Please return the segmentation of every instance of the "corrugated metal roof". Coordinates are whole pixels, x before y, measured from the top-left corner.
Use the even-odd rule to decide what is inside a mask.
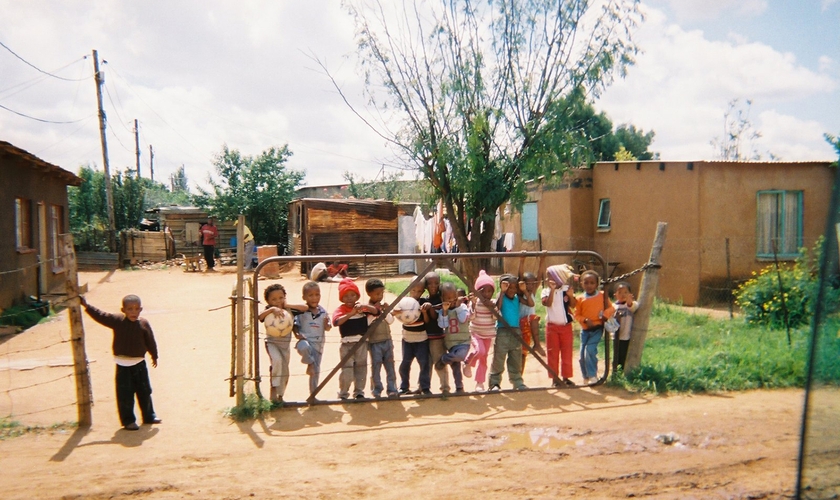
[[[61,179],[66,185],[77,186],[81,185],[82,179],[73,173],[62,168],[47,162],[28,152],[9,143],[4,141],[0,141],[0,154],[18,157],[23,159],[29,163],[32,167]]]

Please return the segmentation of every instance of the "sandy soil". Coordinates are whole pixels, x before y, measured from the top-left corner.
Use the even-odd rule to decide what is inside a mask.
[[[0,442],[0,495],[4,498],[274,498],[282,496],[317,498],[475,497],[480,498],[608,498],[625,497],[674,498],[781,498],[793,495],[803,391],[765,391],[695,396],[644,396],[604,387],[477,395],[447,399],[386,401],[281,409],[258,421],[236,424],[221,414],[232,403],[225,380],[230,370],[230,309],[210,310],[227,304],[235,279],[230,273],[196,274],[172,270],[82,273],[79,281],[89,283],[88,301],[106,310],[118,310],[121,296],[133,292],[143,297],[144,313],[154,327],[161,355],[159,368],[151,370],[155,406],[164,423],[134,432],[121,430],[116,414],[109,332],[88,319],[85,323],[95,402],[91,429],[36,433]],[[64,313],[18,336],[0,338],[0,412],[25,423],[45,425],[76,419],[74,386],[70,368],[69,325]],[[302,366],[293,357],[289,399],[304,399],[306,382]],[[545,374],[532,358],[526,368],[526,382],[534,388],[546,384]],[[291,273],[280,278],[293,300],[300,296],[301,278]],[[335,284],[323,288],[323,305],[330,311],[338,305]],[[326,368],[337,363],[337,345],[327,344]],[[327,397],[334,397],[337,380],[327,385]]]

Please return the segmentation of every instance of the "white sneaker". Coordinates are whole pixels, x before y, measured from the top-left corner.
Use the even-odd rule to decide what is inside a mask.
[[[475,392],[485,392],[485,388],[483,383],[477,383],[476,385]]]
[[[472,377],[472,371],[471,366],[467,364],[463,364],[463,368],[462,371],[464,376],[470,378]]]

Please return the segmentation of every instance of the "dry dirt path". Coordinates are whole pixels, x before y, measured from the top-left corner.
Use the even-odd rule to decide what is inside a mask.
[[[235,424],[220,413],[231,404],[226,383],[230,364],[229,311],[208,309],[226,305],[235,281],[232,273],[190,274],[171,270],[82,273],[80,281],[89,283],[88,301],[104,309],[118,310],[121,296],[135,292],[143,298],[144,313],[155,329],[161,355],[159,368],[151,370],[155,407],[164,424],[131,432],[120,429],[116,414],[109,332],[89,320],[85,322],[95,401],[92,429],[32,434],[0,442],[0,498],[275,498],[281,496],[375,498],[475,497],[480,498],[611,498],[633,496],[655,498],[782,498],[793,493],[803,391],[764,391],[696,396],[649,397],[606,388],[538,391],[415,401],[389,401],[278,410],[259,421]],[[66,376],[69,367],[43,366],[23,371],[12,368],[23,363],[46,365],[69,357],[69,345],[53,343],[69,335],[65,313],[0,345],[0,413],[18,415],[22,422],[46,425],[75,418],[72,378],[12,392],[8,389]],[[289,398],[303,398],[305,384],[301,365],[293,359]],[[534,386],[545,384],[544,373],[529,359],[525,381]],[[282,276],[291,300],[298,298],[303,280],[294,274]],[[337,306],[337,290],[324,287],[324,304],[329,311]],[[337,347],[328,343],[328,367],[337,362]],[[672,433],[678,441],[666,446],[655,437]],[[335,380],[327,388],[331,397],[335,392]]]

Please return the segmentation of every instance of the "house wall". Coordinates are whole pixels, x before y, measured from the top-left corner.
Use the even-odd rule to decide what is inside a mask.
[[[803,190],[803,246],[811,247],[824,230],[831,188],[836,170],[824,162],[646,162],[597,163],[590,172],[592,177],[590,188],[584,181],[577,190],[564,184],[535,184],[530,191],[530,199],[538,202],[539,231],[542,236],[542,248],[548,250],[593,249],[611,263],[609,272],[616,276],[635,269],[647,262],[658,221],[668,222],[668,232],[663,252],[658,295],[666,300],[691,305],[725,301],[728,295],[726,239],[729,238],[729,267],[732,281],[737,283],[769,264],[769,260],[756,257],[757,192],[765,190]],[[504,221],[504,230],[516,232],[515,250],[537,250],[535,243],[521,242],[521,214],[515,212]],[[611,224],[608,230],[597,229],[600,199],[610,198]],[[627,279],[636,291],[640,285],[641,274]],[[512,260],[506,267],[507,272],[515,272],[517,263]],[[584,180],[587,170],[574,174]]]
[[[64,208],[63,226],[60,232],[67,233],[69,216],[66,183],[56,176],[43,169],[34,168],[29,162],[17,156],[4,154],[0,154],[0,204],[0,234],[5,235],[0,241],[0,271],[22,270],[0,274],[0,308],[5,308],[31,295],[37,295],[39,291],[38,265],[42,233],[49,239],[49,230],[41,231],[39,216],[39,203],[46,207],[47,219],[45,223],[49,224],[49,205],[58,205]],[[30,200],[32,239],[32,249],[20,253],[16,246],[15,200],[19,196]],[[64,287],[65,275],[61,263],[47,263],[44,267],[46,288],[40,291],[45,293]],[[47,254],[43,256],[44,261],[49,258],[51,240],[46,242]]]
[[[685,162],[667,162],[649,161],[642,162],[598,163],[593,168],[592,213],[590,225],[594,241],[593,249],[611,263],[610,270],[614,276],[636,269],[647,262],[658,222],[668,222],[667,237],[661,259],[662,267],[659,284],[659,296],[671,301],[681,301],[686,304],[695,304],[699,298],[697,282],[700,266],[698,251],[699,237],[698,169]],[[611,206],[611,224],[608,230],[596,229],[600,199],[609,198]],[[641,278],[640,273],[627,280],[638,291]]]
[[[824,162],[802,163],[746,163],[698,162],[700,175],[699,193],[701,210],[700,225],[701,243],[699,260],[701,268],[699,276],[700,288],[706,290],[705,294],[725,287],[727,281],[725,241],[730,240],[730,269],[732,280],[737,281],[748,279],[751,273],[767,266],[773,259],[757,258],[756,251],[757,192],[767,190],[803,190],[803,246],[811,248],[824,231],[832,186],[836,169],[830,167]]]

